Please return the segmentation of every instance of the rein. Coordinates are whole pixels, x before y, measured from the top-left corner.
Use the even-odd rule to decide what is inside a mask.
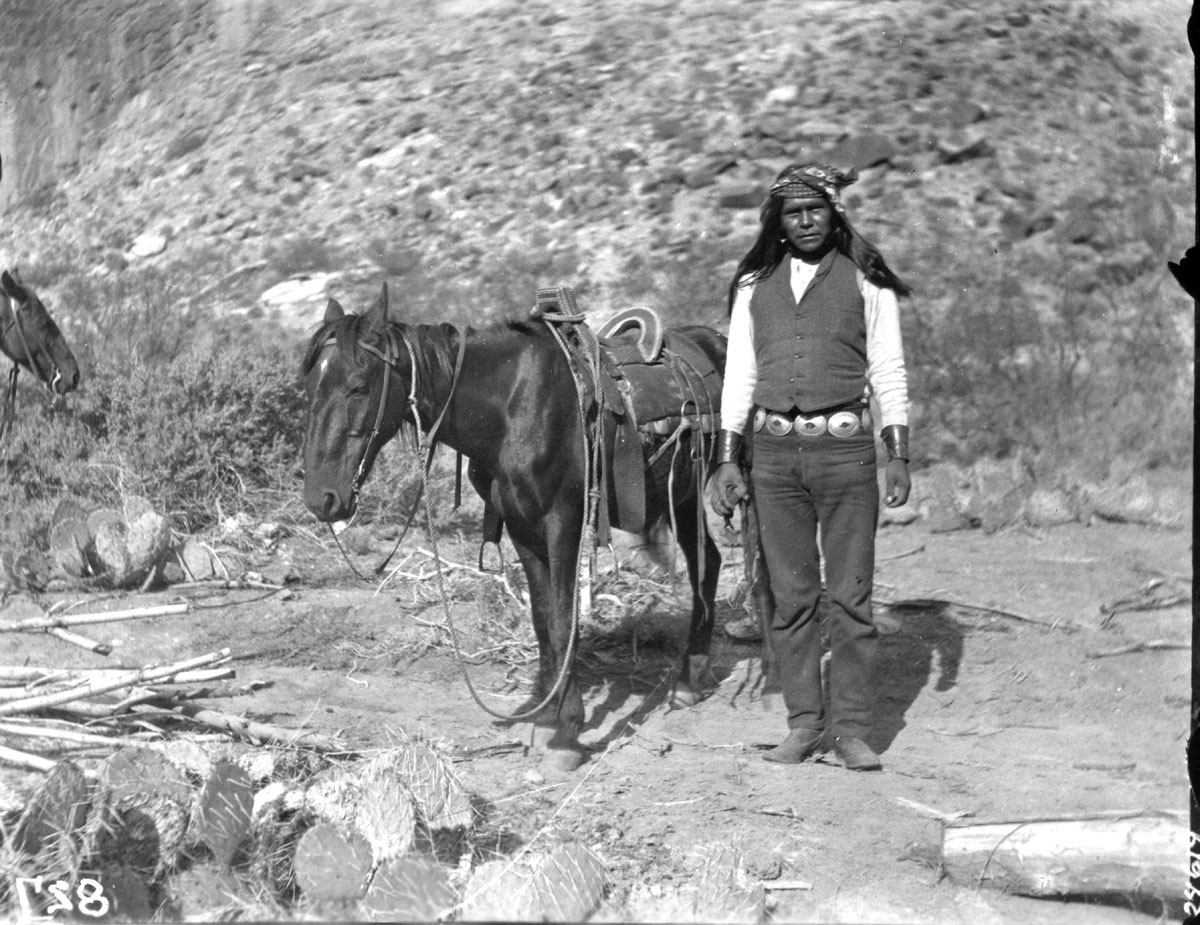
[[[572,670],[579,634],[581,589],[590,588],[590,562],[582,550],[594,548],[594,525],[598,496],[594,472],[598,464],[601,444],[597,433],[593,433],[590,447],[587,423],[586,390],[578,375],[570,348],[551,321],[583,321],[581,316],[554,316],[546,320],[566,357],[576,386],[584,438],[585,480],[586,491],[584,521],[577,560],[579,568],[568,645],[553,687],[537,705],[524,710],[507,714],[493,709],[484,703],[473,683],[461,651],[449,603],[428,493],[426,489],[429,467],[425,465],[419,499],[424,501],[428,532],[442,604],[454,654],[469,692],[477,706],[494,718],[509,722],[532,719],[560,695],[567,678]],[[421,432],[415,402],[409,402],[417,426],[418,443],[416,453],[421,454]],[[414,361],[412,389],[416,393],[416,365]],[[594,376],[599,367],[597,361],[590,364]],[[460,341],[460,361],[465,338],[465,334]],[[597,382],[596,395],[601,395]],[[436,430],[436,423],[430,433]]]
[[[15,328],[20,345],[31,373],[52,392],[52,408],[60,397],[54,388],[63,377],[52,354],[47,350],[43,350],[55,372],[49,381],[42,373],[35,359],[24,331],[19,313],[19,303],[10,298],[6,298],[9,310],[10,320],[4,331],[4,335]],[[14,420],[16,403],[16,394],[20,365],[15,358],[9,355],[14,364],[9,374],[3,403],[0,407],[0,439],[6,435]]]

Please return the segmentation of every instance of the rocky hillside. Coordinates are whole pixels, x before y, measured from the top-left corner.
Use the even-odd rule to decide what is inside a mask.
[[[478,312],[489,295],[507,312],[528,301],[535,285],[572,284],[589,310],[604,313],[626,298],[659,299],[663,268],[691,260],[702,273],[688,299],[697,317],[719,320],[726,276],[751,235],[764,183],[788,161],[819,156],[862,169],[849,201],[852,216],[931,305],[947,299],[964,266],[1004,262],[1013,250],[1072,247],[1074,271],[1122,284],[1161,267],[1191,243],[1194,176],[1192,102],[1184,0],[1135,5],[1021,0],[1005,3],[690,0],[559,2],[214,2],[180,3],[179,20],[162,24],[164,4],[95,1],[78,6],[90,30],[107,6],[131,30],[139,8],[156,17],[158,39],[127,59],[110,39],[106,84],[121,102],[93,118],[76,162],[63,154],[53,180],[22,190],[0,237],[4,263],[118,274],[155,265],[186,281],[189,307],[205,301],[218,311],[270,312],[260,296],[292,274],[307,275],[272,304],[332,291],[356,305],[385,278],[444,314]],[[10,98],[62,32],[57,19],[3,76]],[[65,125],[76,104],[56,90],[53,122]],[[4,183],[32,174],[5,152]],[[137,65],[142,71],[120,84],[111,74]],[[303,304],[298,324],[313,320],[313,303]]]

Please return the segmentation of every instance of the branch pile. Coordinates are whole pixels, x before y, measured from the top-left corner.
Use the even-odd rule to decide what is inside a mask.
[[[43,743],[43,752],[116,746],[166,739],[169,727],[193,727],[209,732],[216,731],[257,744],[267,743],[324,750],[343,750],[343,743],[333,737],[260,723],[218,711],[197,702],[204,699],[238,696],[263,688],[264,681],[233,685],[232,650],[224,649],[171,663],[134,668],[59,668],[32,666],[0,666],[0,732],[9,743],[16,739]],[[187,613],[191,605],[181,603],[123,611],[38,617],[0,625],[0,632],[44,632],[104,656],[112,648],[80,634],[75,628],[92,624]],[[46,772],[56,761],[35,749],[0,745],[0,761]]]

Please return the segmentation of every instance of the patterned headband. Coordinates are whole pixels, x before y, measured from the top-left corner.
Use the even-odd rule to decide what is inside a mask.
[[[769,195],[785,199],[805,199],[822,197],[828,200],[834,209],[844,215],[845,211],[840,199],[840,190],[857,181],[857,170],[842,171],[832,166],[818,164],[790,165],[782,171],[770,188]]]

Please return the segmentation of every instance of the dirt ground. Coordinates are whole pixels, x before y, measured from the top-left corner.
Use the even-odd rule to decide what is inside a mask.
[[[117,646],[107,660],[44,635],[6,634],[6,664],[143,665],[231,647],[240,681],[263,680],[269,687],[219,705],[220,709],[278,725],[341,733],[356,750],[389,744],[402,732],[440,739],[469,791],[489,806],[511,849],[550,830],[572,832],[605,859],[612,887],[596,919],[678,920],[672,897],[703,847],[724,844],[739,852],[746,874],[767,884],[768,919],[780,922],[1146,922],[1155,919],[1155,904],[1098,906],[1009,896],[940,878],[935,863],[942,825],[919,806],[985,821],[1114,810],[1185,810],[1188,796],[1184,751],[1188,727],[1191,611],[1186,604],[1116,612],[1107,622],[1101,606],[1134,597],[1158,578],[1157,595],[1190,593],[1190,532],[1102,522],[1035,530],[933,532],[919,523],[880,530],[877,607],[883,628],[879,713],[873,744],[883,757],[882,773],[851,774],[830,758],[792,767],[766,763],[760,753],[785,733],[783,716],[767,713],[745,688],[755,647],[719,636],[713,652],[720,685],[696,708],[670,711],[664,699],[685,630],[682,593],[672,593],[668,575],[623,549],[627,575],[640,561],[643,578],[597,589],[597,620],[582,657],[592,759],[569,777],[554,776],[527,748],[529,727],[497,724],[472,701],[443,629],[445,615],[431,580],[409,580],[432,572],[425,536],[405,541],[400,574],[381,590],[356,581],[331,544],[299,529],[258,549],[250,564],[283,569],[294,578],[282,594],[195,588],[86,600],[75,610],[130,608],[187,599],[195,605],[188,614],[89,627],[90,635]],[[450,611],[471,659],[470,677],[490,707],[511,711],[522,701],[531,648],[510,642],[531,637],[496,579],[475,579],[474,599],[456,590]],[[440,553],[448,562],[475,563],[475,527],[470,518],[440,537]],[[0,608],[3,621],[38,615],[59,598],[79,602],[79,595],[16,596]],[[384,536],[356,527],[353,559],[363,568],[376,564],[393,544]],[[36,783],[37,774],[2,770],[0,791],[18,795]],[[741,550],[727,547],[721,594],[734,589]],[[719,622],[735,614],[723,596]],[[1148,641],[1175,645],[1124,651]],[[811,888],[769,889],[788,880]]]

